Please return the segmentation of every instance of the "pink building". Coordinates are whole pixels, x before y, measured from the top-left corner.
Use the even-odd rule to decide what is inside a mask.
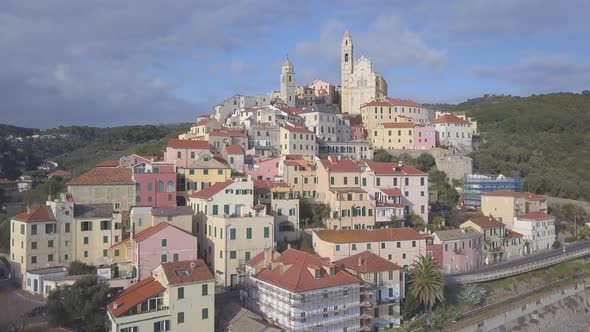
[[[434,148],[436,145],[436,132],[434,127],[430,126],[414,126],[414,141],[416,150],[426,150]]]
[[[171,139],[168,143],[164,156],[164,161],[171,163],[175,163],[176,167],[183,169],[187,167],[197,159],[202,152],[209,151],[209,141],[189,140]]]
[[[244,173],[251,176],[255,180],[271,180],[278,176],[279,168],[279,162],[281,159],[281,157],[277,157],[273,158],[254,158],[252,164],[244,164]]]
[[[382,201],[383,190],[392,189],[399,189],[399,196],[393,195],[387,195],[389,199],[394,198],[394,202],[388,201],[382,203],[388,203],[401,204],[404,210],[403,215],[407,216],[411,214],[415,214],[421,217],[424,223],[428,223],[428,210],[429,206],[428,183],[428,174],[406,164],[401,161],[398,163],[370,162],[360,161],[359,165],[361,169],[362,188],[368,192],[371,198],[377,201]]]
[[[479,268],[482,257],[482,234],[470,226],[465,228],[439,231],[432,234],[432,238],[427,241],[427,252],[431,253],[435,258],[439,266],[445,274],[454,274],[468,272]]]
[[[364,139],[364,127],[360,126],[351,126],[350,129],[350,140],[360,140]]]
[[[158,207],[167,207],[176,206],[176,175],[174,163],[160,162],[143,162],[133,166],[133,179],[136,185],[136,194],[135,205]]]
[[[139,281],[150,276],[152,271],[162,263],[192,260],[197,260],[197,238],[191,234],[166,222],[164,222],[148,228],[137,234],[131,238],[131,247],[133,251],[133,264],[137,271],[137,277]]]

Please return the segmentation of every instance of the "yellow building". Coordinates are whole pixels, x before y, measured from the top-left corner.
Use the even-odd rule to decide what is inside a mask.
[[[473,218],[460,225],[460,228],[472,227],[483,235],[483,242],[484,240],[482,258],[485,265],[521,256],[525,253],[524,247],[525,241],[522,234],[513,231],[509,229],[502,223],[492,217],[481,216]]]
[[[369,136],[375,149],[415,149],[414,136],[414,123],[403,120],[405,122],[397,122],[385,123],[376,127],[371,131],[369,131]]]
[[[210,186],[216,183],[223,182],[231,178],[231,168],[223,163],[214,158],[212,154],[206,152],[199,156],[199,158],[187,167],[184,171],[186,192],[189,194],[193,192],[201,190]]]
[[[311,200],[315,200],[317,193],[317,183],[318,181],[316,173],[316,167],[311,161],[299,156],[283,156],[284,160],[281,160],[279,167],[282,174],[282,180],[289,184],[292,189],[293,194],[295,198],[303,197]]]
[[[211,117],[200,117],[196,123],[192,125],[190,129],[187,133],[179,135],[178,139],[189,140],[208,140],[208,133],[215,130],[219,130],[223,127],[221,123],[216,119]]]
[[[322,160],[318,163],[317,172],[318,184],[317,188],[318,192],[318,200],[329,205],[331,209],[330,218],[326,222],[326,226],[331,229],[360,229],[373,228],[375,224],[375,200],[371,200],[368,193],[361,186],[361,172],[360,168],[355,161],[349,160],[339,160],[331,155],[328,159]]]
[[[361,108],[362,124],[369,133],[376,128],[386,123],[397,122],[413,122],[417,124],[425,125],[431,121],[433,116],[433,111],[411,100],[397,99],[387,97],[376,99],[362,105]]]
[[[481,211],[486,216],[490,216],[505,224],[512,229],[515,218],[526,213],[539,211],[547,213],[547,201],[544,196],[526,192],[515,192],[511,190],[497,190],[492,192],[481,194]]]

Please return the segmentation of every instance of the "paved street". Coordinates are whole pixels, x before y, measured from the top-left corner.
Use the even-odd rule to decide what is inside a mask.
[[[555,257],[563,254],[563,247],[556,250],[551,250],[540,254],[527,256],[520,258],[508,261],[497,263],[472,272],[461,274],[456,275],[465,275],[478,274],[484,272],[489,272],[496,271],[521,265],[542,260],[548,258]],[[566,253],[575,250],[587,248],[590,248],[590,239],[585,241],[581,241],[570,245],[565,245],[566,249]]]

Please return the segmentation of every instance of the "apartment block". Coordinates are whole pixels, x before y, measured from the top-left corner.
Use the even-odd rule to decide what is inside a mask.
[[[136,197],[136,186],[133,180],[132,168],[102,167],[96,167],[66,183],[68,193],[72,196],[77,204],[98,204],[105,203],[112,204],[115,212],[122,212],[129,211],[131,206],[135,205]]]
[[[164,161],[171,163],[175,163],[176,167],[181,170],[185,168],[196,160],[201,153],[210,150],[209,142],[202,140],[190,140],[171,139],[168,142],[164,156]]]
[[[534,211],[516,217],[514,221],[514,230],[523,235],[524,240],[528,242],[527,248],[527,254],[535,253],[540,251],[547,250],[551,248],[556,239],[555,226],[555,217],[547,214],[542,211]]]
[[[484,264],[489,264],[514,258],[519,257],[526,254],[525,247],[525,241],[523,235],[508,228],[502,223],[492,217],[476,217],[469,220],[460,225],[460,228],[464,228],[471,227],[478,231],[482,235],[483,243],[482,252],[481,256]]]
[[[132,167],[133,173],[132,178],[135,183],[136,189],[135,205],[147,205],[155,207],[167,207],[176,206],[177,177],[174,163],[162,162],[140,162]]]
[[[528,192],[517,192],[509,190],[498,190],[491,192],[482,194],[481,199],[481,210],[484,215],[493,217],[499,221],[505,224],[509,227],[513,227],[514,219],[519,216],[532,212],[540,211],[541,212],[547,213],[547,201],[545,196],[535,194]]]
[[[472,227],[465,227],[463,228],[437,231],[433,233],[431,238],[427,240],[427,251],[433,255],[442,271],[446,274],[453,274],[469,272],[480,267],[482,258],[483,241],[482,234]]]
[[[150,276],[126,289],[120,293],[107,305],[108,331],[115,332],[162,331],[215,331],[214,278],[205,263],[201,260],[184,261],[163,263],[154,270]]]
[[[280,139],[281,154],[293,154],[309,156],[315,156],[318,152],[318,147],[316,141],[316,135],[314,133],[303,126],[292,123],[286,123],[280,126],[279,141]]]
[[[189,233],[193,233],[193,223],[192,218],[193,212],[191,206],[179,206],[155,208],[148,206],[135,206],[131,208],[130,215],[130,229],[133,229],[137,234],[149,227],[158,225],[159,223],[166,222]]]

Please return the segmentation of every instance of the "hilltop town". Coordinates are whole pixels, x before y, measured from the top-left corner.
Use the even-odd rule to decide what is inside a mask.
[[[477,120],[462,112],[445,112],[401,96],[389,96],[386,78],[373,71],[373,62],[354,49],[352,34],[345,32],[341,46],[341,82],[335,84],[319,79],[304,85],[297,85],[296,65],[287,57],[282,64],[277,90],[254,96],[234,94],[214,106],[210,113],[196,117],[188,130],[168,140],[161,157],[132,153],[115,160],[104,160],[78,175],[49,160],[42,165],[47,177],[63,180],[66,190],[48,198],[44,204],[30,205],[10,218],[9,273],[26,297],[43,302],[89,278],[109,291],[103,306],[107,330],[120,332],[157,331],[378,331],[407,326],[413,316],[419,316],[443,301],[444,283],[472,283],[483,272],[513,275],[541,268],[535,262],[556,259],[555,264],[570,259],[556,231],[557,221],[546,196],[523,189],[523,179],[513,174],[476,174],[470,153],[476,149],[480,132]],[[23,176],[14,180],[0,180],[0,187],[8,194],[30,191],[35,186],[32,177]],[[531,269],[514,271],[517,261],[525,258]],[[13,141],[53,138],[36,135],[32,138],[10,137]],[[422,285],[413,281],[434,275]],[[82,273],[73,273],[74,266],[84,266]],[[588,250],[585,243],[576,250]]]

